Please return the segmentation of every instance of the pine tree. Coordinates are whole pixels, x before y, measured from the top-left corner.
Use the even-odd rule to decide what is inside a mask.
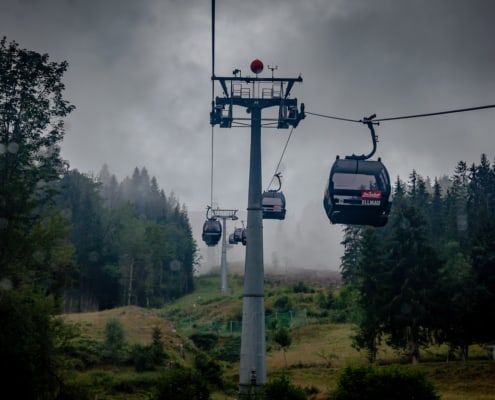
[[[389,302],[386,311],[385,330],[389,335],[389,342],[392,346],[407,350],[414,363],[419,361],[419,350],[421,346],[430,343],[429,333],[433,318],[431,304],[435,294],[434,290],[441,264],[438,256],[429,242],[426,219],[424,213],[406,199],[400,203],[395,205],[395,214],[391,226],[393,233],[393,238],[388,247],[387,252],[388,273],[384,275],[383,287],[386,288]]]

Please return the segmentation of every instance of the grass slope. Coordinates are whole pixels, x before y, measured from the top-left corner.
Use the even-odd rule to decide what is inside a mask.
[[[220,292],[220,274],[213,273],[196,278],[196,291],[158,310],[149,310],[136,307],[126,307],[94,313],[65,315],[66,319],[80,324],[85,334],[98,339],[102,339],[106,321],[110,318],[119,318],[125,329],[128,343],[151,343],[151,334],[153,327],[158,326],[162,330],[166,350],[179,360],[181,347],[185,344],[186,354],[183,362],[188,363],[193,358],[187,354],[193,344],[177,328],[181,320],[190,319],[199,325],[215,321],[226,321],[240,319],[242,314],[242,275],[229,275],[227,293]],[[313,399],[324,400],[336,386],[339,373],[345,365],[366,365],[365,354],[354,349],[351,340],[353,326],[349,324],[336,324],[323,319],[309,318],[307,325],[290,331],[292,342],[285,354],[269,338],[267,346],[268,350],[266,361],[269,380],[280,375],[290,376],[292,382],[303,387],[317,388],[318,392]],[[443,400],[495,400],[495,365],[486,349],[472,347],[471,354],[472,359],[466,362],[457,361],[445,362],[445,349],[433,348],[423,353],[423,362],[418,365],[410,365],[398,354],[384,346],[377,357],[380,368],[388,368],[392,365],[401,364],[405,368],[417,369],[426,373]],[[311,275],[301,274],[296,280],[301,281],[308,277],[313,293],[293,293],[294,278],[279,276],[271,279],[268,273],[265,282],[265,307],[270,310],[278,299],[287,296],[295,308],[312,307],[312,300],[320,290],[327,290],[329,281],[323,280],[320,286]],[[238,363],[226,365],[225,377],[236,384],[238,377]],[[220,393],[214,393],[211,400],[224,400],[233,398]]]

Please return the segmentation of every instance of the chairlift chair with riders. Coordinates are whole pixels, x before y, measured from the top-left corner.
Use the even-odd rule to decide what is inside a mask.
[[[281,182],[280,173],[273,175],[278,179],[279,189],[264,191],[262,195],[262,203],[263,219],[271,219],[284,220],[286,213],[286,201],[285,196],[281,190]]]
[[[332,224],[365,225],[379,227],[386,225],[391,207],[389,199],[391,192],[390,178],[387,170],[381,159],[375,160],[368,160],[375,153],[377,140],[372,120],[376,116],[374,115],[362,120],[367,125],[371,133],[373,144],[373,150],[367,155],[357,155],[347,156],[342,160],[338,155],[331,168],[327,185],[325,189],[323,203],[327,216]]]

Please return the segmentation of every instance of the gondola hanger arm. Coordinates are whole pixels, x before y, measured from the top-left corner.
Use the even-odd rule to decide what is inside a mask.
[[[214,218],[211,213],[211,208],[212,210],[211,206],[208,205],[206,208],[206,219],[209,220],[214,219]]]
[[[373,125],[379,125],[379,122],[373,120],[376,116],[376,114],[373,114],[368,117],[364,117],[363,119],[359,121],[368,126],[371,135],[373,147],[370,153],[366,154],[358,155],[353,154],[352,156],[347,156],[344,158],[348,159],[361,160],[366,160],[370,158],[375,154],[377,146],[377,142],[378,142],[376,133]]]
[[[281,179],[281,173],[279,172],[275,174],[274,177],[276,177],[278,181],[278,188],[273,190],[270,191],[279,192],[281,189],[282,184]]]

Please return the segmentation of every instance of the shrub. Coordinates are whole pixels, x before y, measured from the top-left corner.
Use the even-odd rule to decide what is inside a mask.
[[[106,356],[109,361],[113,363],[120,363],[125,358],[124,354],[125,348],[125,330],[123,324],[119,319],[115,318],[109,318],[105,325],[105,334],[104,347]]]
[[[314,289],[311,288],[306,285],[302,282],[301,281],[292,287],[293,292],[296,293],[314,293]]]
[[[385,400],[440,400],[432,384],[427,381],[424,375],[414,371],[403,370],[397,367],[393,368],[381,369],[374,367],[347,367],[340,376],[336,391],[330,396],[330,400],[372,400],[376,399]]]
[[[292,305],[290,299],[287,295],[285,295],[277,298],[274,303],[273,306],[278,312],[285,312],[289,311],[292,307]]]
[[[155,370],[156,366],[155,365],[155,358],[153,348],[149,346],[139,344],[135,344],[132,348],[131,353],[132,362],[136,371],[138,372],[151,371]]]
[[[282,376],[271,381],[266,384],[264,390],[265,394],[264,399],[267,400],[306,400],[307,398],[305,391],[301,388],[295,385],[291,384],[286,376]]]
[[[208,356],[201,353],[195,356],[194,365],[196,369],[205,379],[208,383],[216,386],[220,388],[222,387],[222,369],[219,363]]]
[[[89,400],[93,398],[93,397],[90,393],[89,389],[83,384],[74,382],[75,383],[66,383],[61,386],[60,391],[56,397],[56,400]]]
[[[70,365],[75,369],[82,370],[93,367],[101,363],[103,358],[102,353],[102,344],[96,340],[88,337],[81,337],[69,342],[65,346],[65,353],[67,357],[71,359],[72,364]]]
[[[219,346],[215,350],[212,354],[216,359],[229,362],[239,362],[240,358],[240,352],[239,350],[241,346],[241,336],[232,336],[234,337],[225,338]]]
[[[206,382],[202,376],[194,370],[183,368],[175,368],[164,371],[157,383],[156,400],[168,400],[172,399],[177,400],[209,400],[210,393]]]
[[[218,341],[218,335],[211,333],[195,333],[189,336],[189,337],[194,343],[197,347],[203,350],[208,351],[209,351],[216,347],[216,345]]]

